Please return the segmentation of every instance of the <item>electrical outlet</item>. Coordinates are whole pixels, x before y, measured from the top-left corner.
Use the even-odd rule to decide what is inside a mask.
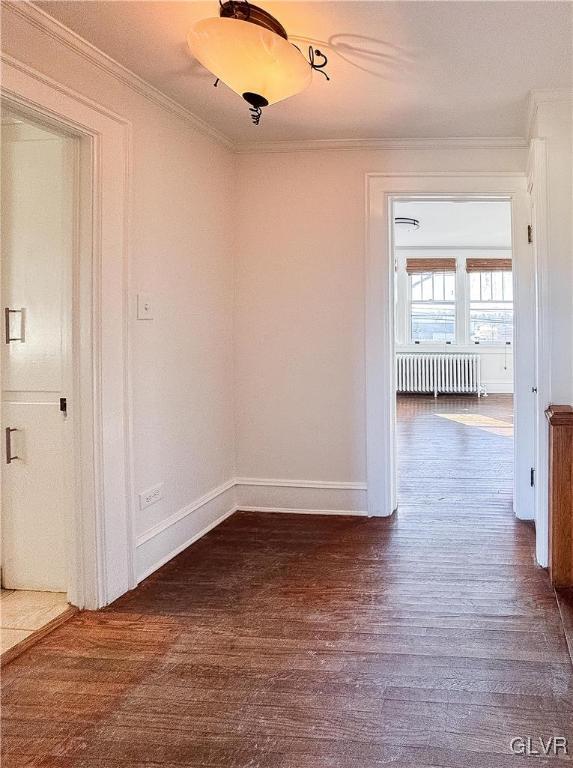
[[[139,499],[140,509],[142,510],[155,503],[163,498],[163,491],[164,483],[160,483],[139,494]]]

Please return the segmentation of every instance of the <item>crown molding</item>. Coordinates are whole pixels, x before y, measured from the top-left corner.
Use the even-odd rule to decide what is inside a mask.
[[[240,143],[235,145],[235,153],[240,154],[265,153],[279,153],[313,151],[402,150],[468,149],[492,149],[496,148],[511,149],[525,149],[528,144],[526,139],[522,137],[447,137],[445,138],[395,138],[361,139],[315,139],[300,141],[285,141],[249,143]]]
[[[98,48],[29,0],[19,0],[19,2],[2,2],[2,11],[13,13],[76,53],[101,70],[112,76],[135,92],[186,121],[199,132],[237,154],[284,153],[308,151],[347,151],[368,150],[372,151],[462,149],[511,149],[520,150],[528,147],[528,140],[523,137],[463,137],[417,138],[321,139],[236,143],[223,132],[213,127],[189,110]],[[573,89],[564,88],[560,89],[540,89],[529,92],[527,134],[529,138],[535,114],[540,103],[573,99]]]
[[[28,0],[22,0],[18,2],[2,2],[2,12],[10,12],[22,18],[31,25],[65,46],[101,70],[112,76],[135,92],[187,122],[199,132],[227,148],[233,150],[234,144],[225,134],[209,125],[193,113],[102,51],[46,12]]]
[[[556,89],[534,89],[529,92],[528,101],[527,127],[526,134],[528,138],[532,138],[533,123],[540,105],[546,103],[564,102],[573,101],[573,88],[560,88]]]

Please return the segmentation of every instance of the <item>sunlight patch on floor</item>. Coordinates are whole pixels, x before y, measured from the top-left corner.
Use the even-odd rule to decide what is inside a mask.
[[[438,413],[437,416],[462,424],[466,426],[478,428],[493,434],[506,437],[513,437],[513,424],[503,420],[481,414],[459,413]]]

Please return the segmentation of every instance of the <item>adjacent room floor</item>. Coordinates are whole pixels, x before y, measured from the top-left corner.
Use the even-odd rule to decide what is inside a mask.
[[[398,396],[397,417],[398,501],[404,505],[434,504],[442,502],[458,504],[467,507],[468,502],[474,501],[481,505],[481,514],[504,519],[504,512],[511,509],[513,478],[513,395],[497,394],[479,398],[472,396]],[[472,507],[466,510],[474,520],[477,513]]]
[[[1,653],[4,653],[32,635],[69,610],[66,593],[54,592],[2,589],[0,600],[0,637]]]
[[[106,768],[145,766],[239,768],[369,768],[390,764],[402,768],[505,768],[524,765],[524,757],[511,755],[510,740],[520,736],[566,736],[573,745],[573,672],[556,601],[545,572],[534,565],[532,526],[515,521],[511,507],[511,398],[492,397],[480,402],[468,398],[404,399],[399,403],[400,473],[400,511],[391,519],[237,513],[108,609],[78,615],[7,666],[3,676],[4,768],[31,766]],[[570,758],[537,757],[535,766],[571,765]]]

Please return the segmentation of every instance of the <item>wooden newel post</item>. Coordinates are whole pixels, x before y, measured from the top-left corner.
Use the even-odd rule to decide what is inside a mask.
[[[556,586],[573,586],[573,407],[566,405],[550,405],[545,413],[549,423],[549,565],[551,582]]]

